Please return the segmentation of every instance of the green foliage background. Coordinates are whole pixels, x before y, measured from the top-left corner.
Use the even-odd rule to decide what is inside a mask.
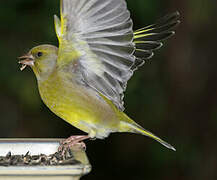
[[[154,22],[159,17],[175,10],[180,11],[182,24],[177,28],[176,36],[166,42],[164,47],[155,53],[154,58],[137,71],[129,83],[125,99],[126,113],[144,127],[152,131],[172,144],[177,148],[177,152],[173,152],[163,147],[159,144],[147,138],[138,135],[126,134],[114,134],[103,141],[99,140],[87,142],[87,153],[93,166],[93,170],[91,174],[83,178],[91,180],[108,179],[133,179],[190,180],[194,179],[201,180],[213,180],[217,178],[216,168],[217,164],[217,87],[217,62],[216,55],[217,29],[216,13],[217,9],[217,1],[209,0],[128,0],[128,5],[134,21],[135,28],[139,28]],[[0,127],[0,137],[67,137],[73,134],[81,134],[83,133],[63,121],[48,110],[42,102],[39,96],[35,78],[30,69],[20,72],[17,57],[25,53],[34,46],[46,43],[58,45],[54,30],[53,19],[53,14],[59,14],[59,0],[2,0],[0,4],[0,109],[1,116]]]

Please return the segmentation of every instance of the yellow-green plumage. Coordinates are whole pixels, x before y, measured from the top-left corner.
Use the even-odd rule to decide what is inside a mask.
[[[143,134],[155,139],[160,142],[169,147],[171,146],[162,140],[151,133],[143,129],[125,114],[117,109],[108,99],[99,94],[94,91],[88,89],[79,85],[75,81],[73,84],[73,78],[67,74],[64,70],[60,70],[59,71],[57,67],[50,75],[46,80],[40,81],[38,83],[39,91],[43,101],[48,106],[50,110],[63,119],[72,125],[76,127],[89,134],[90,137],[95,138],[104,138],[108,136],[111,132],[131,132]],[[46,48],[44,45],[43,49]]]
[[[113,132],[128,132],[140,134],[148,136],[156,140],[168,148],[175,150],[172,146],[148,131],[144,129],[127,116],[123,111],[123,94],[126,88],[127,82],[133,74],[134,70],[144,62],[142,61],[149,58],[153,55],[152,51],[158,48],[162,45],[159,41],[173,34],[170,30],[171,26],[171,21],[178,23],[177,19],[178,13],[174,14],[163,19],[158,23],[147,27],[133,33],[132,28],[132,22],[129,17],[129,12],[126,8],[125,0],[110,0],[106,1],[96,0],[86,0],[82,1],[76,0],[61,0],[61,20],[55,15],[55,26],[58,39],[60,44],[58,48],[51,45],[42,45],[34,48],[27,54],[28,59],[20,62],[23,64],[31,66],[37,78],[39,90],[42,100],[50,110],[67,122],[85,132],[92,138],[99,138],[103,139]],[[107,16],[98,13],[100,8],[107,8]],[[86,27],[85,23],[94,22],[93,17],[98,20]],[[109,14],[117,13],[117,20],[113,16],[109,17]],[[135,54],[142,51],[142,56],[140,56]],[[79,3],[86,2],[83,6]],[[99,20],[104,16],[105,20]],[[143,38],[153,38],[153,40]],[[121,10],[115,7],[121,7]]]
[[[46,105],[56,114],[72,125],[90,134],[90,136],[94,138],[96,136],[102,137],[107,134],[108,131],[118,131],[118,122],[115,113],[112,109],[107,103],[103,103],[102,98],[93,91],[91,90],[87,90],[86,88],[76,84],[77,83],[72,83],[73,79],[71,78],[67,78],[66,72],[59,71],[55,71],[47,80],[39,83],[39,90],[42,98]],[[109,123],[109,129],[103,128],[98,128],[98,127],[108,126]]]

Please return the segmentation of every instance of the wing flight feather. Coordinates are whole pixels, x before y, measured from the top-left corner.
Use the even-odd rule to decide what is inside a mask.
[[[133,24],[125,0],[61,0],[61,21],[55,15],[55,23],[56,31],[59,41],[59,49],[58,66],[60,67],[74,64],[73,68],[77,68],[76,72],[72,69],[72,73],[79,73],[83,81],[91,88],[102,94],[114,103],[116,107],[123,111],[124,109],[123,102],[124,92],[127,86],[127,82],[133,74],[134,70],[144,62],[144,60],[153,56],[153,50],[160,48],[163,44],[159,41],[171,35],[172,35],[170,30],[176,23],[176,19],[174,15],[166,17],[155,24],[141,29],[137,31],[133,32]]]

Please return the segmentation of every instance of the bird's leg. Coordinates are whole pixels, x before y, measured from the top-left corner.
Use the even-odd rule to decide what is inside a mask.
[[[82,135],[84,136],[70,136],[70,137],[66,139],[61,142],[60,141],[60,145],[58,149],[59,152],[62,152],[62,154],[65,154],[66,150],[74,146],[77,146],[83,149],[86,149],[86,146],[84,142],[81,141],[91,138],[87,135]]]

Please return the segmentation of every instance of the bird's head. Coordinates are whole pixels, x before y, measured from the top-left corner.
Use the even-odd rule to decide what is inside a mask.
[[[23,70],[28,66],[30,66],[33,70],[38,80],[40,80],[44,79],[51,73],[52,73],[56,66],[57,59],[58,53],[58,48],[54,46],[50,45],[41,45],[31,49],[26,55],[19,57],[20,61],[18,62],[23,66],[19,69]]]

